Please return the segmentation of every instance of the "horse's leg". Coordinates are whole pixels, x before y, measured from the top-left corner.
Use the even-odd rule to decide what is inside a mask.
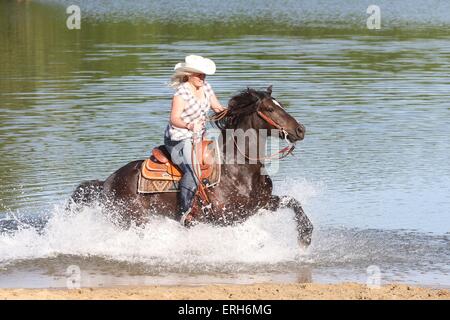
[[[104,182],[99,180],[91,180],[89,181],[85,181],[82,183],[75,189],[66,205],[66,210],[77,209],[81,206],[86,206],[90,205],[96,201],[101,201],[101,194],[103,187]]]
[[[267,209],[274,211],[280,208],[289,208],[293,210],[295,214],[295,219],[297,223],[298,239],[300,246],[308,246],[311,242],[313,227],[312,223],[304,212],[299,201],[292,197],[288,196],[284,196],[280,197],[275,195],[272,195],[268,205]]]
[[[119,169],[108,177],[105,181],[103,187],[103,193],[105,198],[104,205],[111,219],[116,223],[124,228],[130,227],[132,222],[138,225],[146,224],[149,208],[142,204],[143,196],[137,193],[138,180],[140,172],[140,167],[143,161],[144,160],[138,160],[129,163]]]

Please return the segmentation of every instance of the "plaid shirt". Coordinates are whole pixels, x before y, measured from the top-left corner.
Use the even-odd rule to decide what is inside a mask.
[[[190,90],[189,82],[185,82],[179,85],[176,90],[174,96],[181,96],[186,104],[182,113],[181,114],[181,119],[188,124],[206,115],[211,107],[210,100],[214,93],[209,83],[205,81],[203,86],[203,90],[205,95],[205,99],[200,103]],[[181,128],[174,126],[169,122],[169,123],[166,129],[166,135],[168,134],[172,140],[178,141],[193,137],[192,136],[192,131],[185,128]]]

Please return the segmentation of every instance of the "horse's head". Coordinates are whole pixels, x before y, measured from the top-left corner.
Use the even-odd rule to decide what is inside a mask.
[[[248,88],[237,95],[231,98],[228,104],[228,112],[226,117],[219,123],[219,127],[236,129],[243,124],[256,130],[263,129],[269,130],[269,135],[272,129],[278,129],[280,138],[284,138],[287,133],[287,139],[291,142],[299,141],[304,139],[305,131],[305,127],[301,124],[287,112],[281,103],[272,97],[272,86],[269,86],[266,91],[259,91]]]
[[[280,138],[284,138],[286,133],[289,141],[292,142],[303,140],[305,135],[305,127],[287,112],[281,103],[272,97],[272,86],[269,86],[265,92],[263,91],[257,92],[260,101],[256,111],[260,118],[264,120],[266,129],[279,129]]]

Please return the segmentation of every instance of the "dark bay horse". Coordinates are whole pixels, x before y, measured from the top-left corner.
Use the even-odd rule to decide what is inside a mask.
[[[275,211],[279,208],[291,208],[294,212],[297,226],[299,243],[304,246],[310,245],[313,227],[303,210],[300,203],[294,198],[286,196],[277,196],[272,194],[272,182],[269,176],[264,173],[265,168],[261,158],[253,159],[248,156],[249,148],[252,144],[263,144],[265,140],[261,139],[260,132],[266,131],[268,136],[275,131],[281,137],[292,143],[303,140],[305,133],[305,128],[286,112],[281,103],[271,97],[272,90],[270,86],[266,91],[258,91],[251,89],[245,90],[230,99],[227,111],[223,118],[215,122],[220,131],[220,148],[223,155],[230,153],[225,151],[233,150],[232,155],[237,158],[240,152],[245,156],[245,162],[238,164],[228,159],[222,165],[221,180],[217,186],[205,190],[213,208],[206,214],[200,214],[193,217],[195,221],[220,225],[230,225],[241,222],[253,215],[260,209]],[[131,162],[117,170],[104,181],[94,180],[84,182],[76,188],[72,195],[70,205],[87,205],[95,200],[106,204],[120,219],[121,223],[128,225],[132,222],[139,224],[145,223],[151,214],[156,214],[165,216],[175,219],[178,211],[178,193],[165,193],[141,194],[137,192],[138,180],[143,159]],[[244,131],[253,129],[254,135],[248,135],[249,143],[243,150],[238,147],[234,136],[230,136],[227,132],[240,130]]]

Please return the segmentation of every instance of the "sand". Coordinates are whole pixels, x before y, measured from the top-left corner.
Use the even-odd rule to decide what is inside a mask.
[[[259,299],[270,300],[330,299],[373,300],[393,300],[400,299],[404,300],[441,299],[450,300],[450,291],[446,289],[423,288],[399,284],[384,285],[379,288],[370,288],[363,284],[352,283],[328,284],[309,283],[305,284],[265,284],[239,285],[174,286],[153,286],[97,288],[65,289],[0,289],[0,299],[69,299],[104,300],[127,299],[174,300],[188,300],[192,299],[201,300],[235,300],[246,299],[255,300]]]

